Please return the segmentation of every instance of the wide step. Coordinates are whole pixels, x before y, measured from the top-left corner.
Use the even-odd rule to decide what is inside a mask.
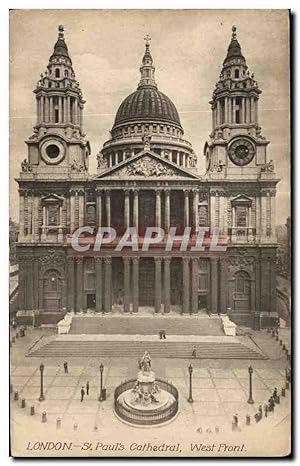
[[[263,353],[239,342],[235,343],[224,343],[204,342],[190,343],[184,342],[124,341],[60,341],[54,340],[29,352],[28,356],[44,358],[47,357],[116,357],[125,357],[136,358],[136,355],[146,350],[150,352],[151,356],[155,358],[177,358],[186,359],[191,358],[191,354],[194,347],[196,348],[196,355],[198,359],[268,359]]]
[[[132,335],[137,334],[142,335],[157,334],[161,328],[166,331],[167,335],[174,335],[178,334],[183,335],[219,336],[224,335],[221,319],[217,317],[199,316],[196,317],[188,315],[185,316],[171,315],[167,317],[159,315],[142,316],[132,315],[126,316],[122,315],[118,316],[101,315],[97,316],[83,315],[73,317],[70,334],[121,334]]]

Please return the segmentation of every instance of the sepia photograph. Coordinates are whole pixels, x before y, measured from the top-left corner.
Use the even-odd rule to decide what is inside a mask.
[[[291,387],[292,373],[291,318],[290,97],[290,10],[148,10],[18,9],[9,11],[9,249],[10,456],[18,458],[106,458],[197,458],[288,457],[291,453]]]

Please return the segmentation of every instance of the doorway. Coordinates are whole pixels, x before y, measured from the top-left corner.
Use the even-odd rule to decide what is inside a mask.
[[[96,294],[94,293],[88,293],[86,296],[86,305],[87,309],[91,309],[94,310],[96,307]]]
[[[44,276],[43,285],[44,309],[47,311],[59,311],[61,308],[62,289],[61,282],[61,278],[60,273],[56,270],[48,270]]]

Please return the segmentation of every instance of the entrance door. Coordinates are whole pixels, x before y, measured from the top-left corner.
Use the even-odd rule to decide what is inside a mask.
[[[249,275],[245,271],[241,271],[236,273],[235,278],[235,282],[234,305],[234,310],[241,312],[247,312],[251,310],[251,284]]]
[[[139,306],[147,306],[152,307],[154,306],[155,284],[155,266],[153,258],[140,258],[139,273]]]
[[[43,287],[44,293],[43,292],[44,300],[44,309],[47,311],[57,311],[61,309],[62,288],[61,283],[61,278],[59,272],[55,270],[49,270],[44,277]]]
[[[86,295],[87,309],[95,309],[96,305],[96,297],[95,293],[89,293]]]

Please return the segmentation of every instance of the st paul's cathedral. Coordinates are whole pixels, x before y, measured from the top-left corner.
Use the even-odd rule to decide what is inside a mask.
[[[235,323],[258,328],[271,325],[276,317],[276,287],[275,266],[276,254],[275,213],[276,177],[272,159],[267,157],[268,141],[259,125],[258,112],[261,91],[243,56],[235,27],[211,100],[212,128],[202,154],[195,154],[191,142],[184,139],[184,131],[176,107],[169,97],[159,90],[148,38],[140,69],[140,78],[136,90],[124,99],[117,110],[110,136],[97,155],[92,153],[84,128],[84,99],[64,37],[64,28],[59,26],[58,36],[45,73],[41,75],[34,91],[36,102],[36,122],[31,136],[26,141],[29,155],[23,160],[18,180],[20,207],[17,251],[19,266],[19,311],[33,311],[37,324],[56,324],[68,311],[83,312],[90,310],[101,315],[115,312],[135,315],[145,309],[153,314],[170,313],[186,315],[227,314]],[[136,227],[141,242],[148,227],[162,227],[167,235],[171,227],[176,227],[176,234],[181,235],[187,226],[194,235],[198,227],[206,227],[208,238],[216,228],[228,239],[226,252],[210,251],[181,251],[179,246],[168,253],[160,243],[145,251],[118,251],[109,243],[98,252],[75,253],[69,240],[71,234],[82,226],[115,228],[118,237],[122,236],[128,227]],[[91,157],[97,158],[97,174],[89,173],[89,161]],[[206,166],[205,174],[198,173],[198,157],[204,157]]]

